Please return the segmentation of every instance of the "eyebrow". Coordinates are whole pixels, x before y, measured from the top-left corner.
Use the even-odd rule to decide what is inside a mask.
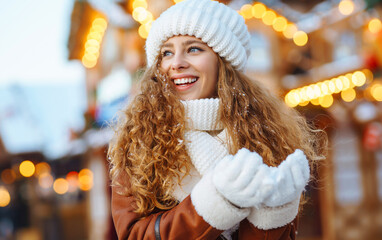
[[[204,45],[208,45],[202,41],[198,40],[188,40],[182,43],[183,47],[184,46],[190,45],[196,43],[202,44]],[[167,43],[165,44],[164,45],[163,43],[162,48],[167,47],[172,47],[175,45],[172,43]]]

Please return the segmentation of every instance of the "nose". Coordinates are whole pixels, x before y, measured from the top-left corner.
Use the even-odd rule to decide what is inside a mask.
[[[185,54],[179,53],[178,54],[174,54],[171,65],[171,69],[173,70],[177,70],[181,69],[186,68],[190,65],[189,64],[187,60],[184,55]]]

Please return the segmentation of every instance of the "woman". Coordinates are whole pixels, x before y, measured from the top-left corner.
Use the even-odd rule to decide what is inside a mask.
[[[302,192],[309,179],[309,164],[320,158],[317,135],[296,112],[289,109],[242,73],[249,53],[249,34],[242,17],[224,4],[208,0],[186,0],[169,8],[154,22],[146,43],[147,69],[142,80],[142,93],[137,95],[125,111],[125,117],[119,124],[108,153],[111,166],[110,172],[113,187],[112,214],[119,239],[295,239],[298,209]]]

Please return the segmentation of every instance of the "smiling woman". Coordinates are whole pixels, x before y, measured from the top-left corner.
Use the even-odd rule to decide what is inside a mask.
[[[124,116],[118,125],[108,151],[113,189],[112,202],[112,214],[119,239],[295,239],[300,198],[310,176],[310,171],[315,161],[322,158],[322,143],[318,137],[319,131],[311,129],[300,115],[272,96],[260,85],[243,74],[250,51],[249,44],[249,34],[243,19],[238,13],[223,4],[208,0],[186,0],[166,10],[153,24],[146,42],[147,69],[142,79],[142,91],[124,111]]]

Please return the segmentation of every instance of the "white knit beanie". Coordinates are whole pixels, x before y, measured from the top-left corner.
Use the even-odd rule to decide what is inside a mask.
[[[218,54],[233,65],[238,71],[243,71],[250,53],[250,36],[244,20],[238,13],[229,7],[216,1],[206,0],[185,0],[169,8],[160,15],[153,23],[146,42],[147,67],[152,66],[161,49],[163,43],[173,36],[180,35],[185,35],[194,36],[202,40]]]

